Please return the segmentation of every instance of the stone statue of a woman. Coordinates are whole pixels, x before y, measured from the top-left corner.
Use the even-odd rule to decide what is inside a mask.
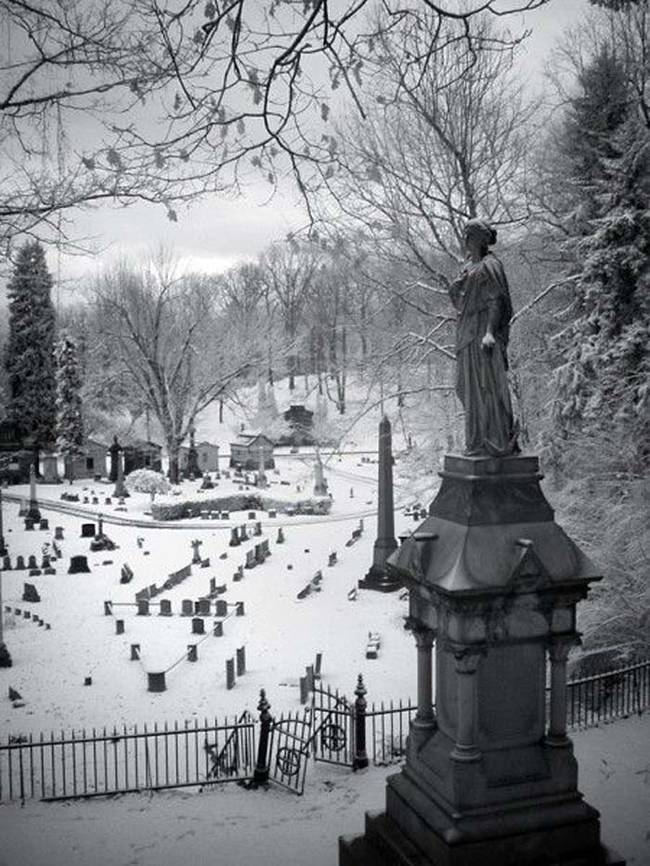
[[[472,219],[466,224],[465,243],[468,261],[449,289],[450,298],[458,313],[456,344],[457,371],[456,392],[465,410],[465,455],[505,456],[519,451],[517,443],[517,426],[514,421],[507,377],[507,349],[512,309],[507,281],[501,261],[488,249],[496,242],[496,230],[480,219]]]

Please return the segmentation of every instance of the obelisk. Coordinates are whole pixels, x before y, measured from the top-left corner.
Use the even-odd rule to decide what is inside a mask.
[[[386,560],[397,548],[394,530],[394,510],[392,464],[392,445],[391,424],[385,415],[379,423],[378,450],[378,496],[377,519],[377,535],[373,551],[373,562],[365,578],[359,580],[359,588],[390,592],[400,589],[401,583],[386,573]]]
[[[29,505],[26,517],[30,518],[35,521],[40,521],[41,517],[40,508],[39,510],[36,492],[36,473],[34,465],[31,463],[29,476],[30,480],[30,492]]]

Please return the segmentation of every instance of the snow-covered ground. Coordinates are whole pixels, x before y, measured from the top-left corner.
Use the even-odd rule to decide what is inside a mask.
[[[304,796],[300,798],[278,787],[250,792],[230,783],[202,793],[179,791],[152,795],[128,795],[111,799],[47,804],[34,801],[0,806],[0,865],[5,866],[140,866],[175,866],[179,864],[212,864],[216,866],[249,866],[261,862],[268,866],[336,866],[338,835],[362,832],[364,811],[383,809],[385,778],[391,770],[372,768],[356,773],[323,764],[310,766]],[[580,787],[588,802],[600,809],[603,841],[627,858],[628,866],[650,865],[650,757],[646,746],[650,739],[650,713],[575,734],[574,743],[580,766]]]

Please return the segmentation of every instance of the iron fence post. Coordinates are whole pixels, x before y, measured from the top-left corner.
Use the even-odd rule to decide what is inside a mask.
[[[260,714],[260,733],[256,765],[255,767],[253,781],[255,785],[263,785],[268,783],[269,775],[269,757],[268,752],[269,746],[269,742],[272,719],[270,712],[270,705],[266,698],[265,690],[261,688],[260,695],[260,700],[257,708]]]
[[[355,752],[353,760],[353,771],[367,767],[369,762],[366,750],[366,713],[367,703],[365,699],[366,691],[361,673],[359,674],[357,685],[355,692],[356,698],[354,706],[355,748]]]

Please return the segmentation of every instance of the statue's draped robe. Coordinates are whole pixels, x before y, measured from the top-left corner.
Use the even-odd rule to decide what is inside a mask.
[[[501,262],[489,252],[479,262],[469,264],[450,286],[450,297],[458,313],[456,346],[457,366],[456,392],[465,410],[465,453],[503,456],[517,451],[516,434],[507,379],[507,348],[512,310],[507,280]],[[496,343],[491,349],[483,349],[481,343],[490,322]]]

